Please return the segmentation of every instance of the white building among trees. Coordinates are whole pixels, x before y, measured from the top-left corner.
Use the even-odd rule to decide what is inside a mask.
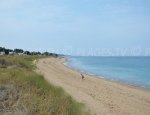
[[[5,52],[0,52],[0,55],[5,55]]]

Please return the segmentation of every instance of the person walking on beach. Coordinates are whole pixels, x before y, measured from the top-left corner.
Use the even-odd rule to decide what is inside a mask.
[[[85,78],[83,74],[81,74],[82,80]]]

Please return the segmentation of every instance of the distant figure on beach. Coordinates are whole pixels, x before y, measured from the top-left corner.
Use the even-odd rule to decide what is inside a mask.
[[[82,80],[85,78],[83,74],[81,74]]]

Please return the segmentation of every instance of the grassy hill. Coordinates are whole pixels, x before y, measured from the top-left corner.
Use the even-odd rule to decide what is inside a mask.
[[[59,87],[56,87],[50,84],[44,79],[42,75],[37,74],[37,73],[33,70],[37,68],[35,66],[32,62],[36,59],[38,59],[42,57],[34,56],[0,56],[0,114],[22,115],[86,115],[90,114],[86,112],[83,104],[78,103],[75,101],[68,95]]]

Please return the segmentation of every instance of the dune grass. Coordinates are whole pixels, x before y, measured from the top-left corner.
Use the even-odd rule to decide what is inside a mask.
[[[87,115],[89,114],[85,109],[83,104],[78,103],[74,100],[68,95],[59,87],[56,87],[52,85],[45,80],[42,75],[37,74],[34,70],[36,68],[34,64],[33,65],[33,60],[40,58],[36,56],[0,56],[0,114],[22,115]]]

